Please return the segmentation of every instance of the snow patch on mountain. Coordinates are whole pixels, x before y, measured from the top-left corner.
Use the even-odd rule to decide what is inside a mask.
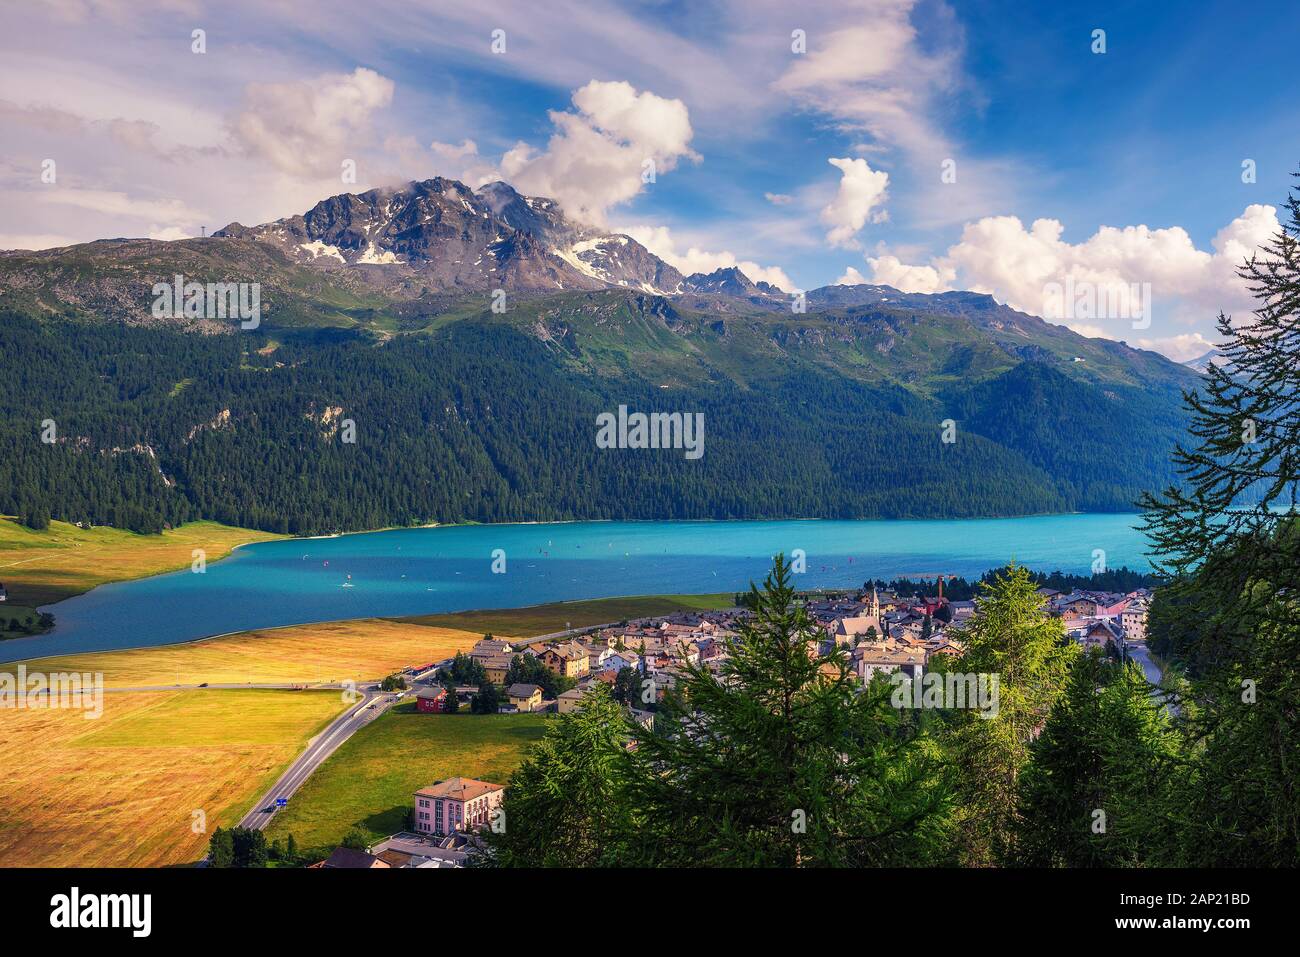
[[[341,263],[348,263],[338,246],[329,245],[317,239],[311,242],[299,244],[298,248],[311,255],[313,261],[322,256],[335,258]]]

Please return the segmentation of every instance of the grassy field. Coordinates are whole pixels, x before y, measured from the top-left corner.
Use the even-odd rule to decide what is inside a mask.
[[[339,692],[250,691],[126,692],[105,695],[103,716],[89,721],[81,710],[0,710],[0,866],[158,866],[194,862],[204,854],[209,834],[193,830],[194,811],[205,813],[207,831],[237,822],[258,797],[344,705]]]
[[[209,640],[130,650],[79,654],[38,659],[41,671],[103,672],[106,687],[133,687],[182,684],[275,683],[311,683],[380,678],[408,666],[429,664],[470,648],[482,634],[380,619],[360,619],[253,631]],[[18,662],[0,665],[0,671],[14,671]],[[29,670],[38,665],[27,661]]]
[[[155,536],[104,527],[84,529],[56,520],[44,531],[33,531],[8,518],[0,518],[0,581],[5,584],[12,602],[33,606],[48,604],[86,591],[106,582],[145,577],[190,566],[194,549],[204,549],[208,563],[225,556],[238,544],[284,537],[264,532],[224,526],[214,522],[193,522]]]
[[[505,784],[529,745],[543,735],[547,718],[541,715],[422,715],[408,705],[402,705],[361,729],[324,763],[282,811],[278,812],[268,829],[268,839],[285,838],[292,832],[299,847],[312,855],[325,856],[354,828],[377,840],[404,828],[415,790],[451,776],[471,777]]]
[[[708,610],[733,607],[734,593],[693,595],[656,595],[607,598],[554,603],[515,609],[488,610],[407,617],[393,620],[509,637],[530,637],[562,631],[568,624],[575,628],[633,618],[667,614],[685,610]]]

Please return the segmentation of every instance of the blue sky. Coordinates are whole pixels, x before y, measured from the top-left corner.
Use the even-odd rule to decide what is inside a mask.
[[[904,0],[821,3],[624,3],[372,0],[367,3],[262,4],[251,0],[53,0],[41,8],[0,11],[1,247],[40,247],[118,235],[184,236],[231,221],[260,222],[303,211],[323,196],[442,173],[476,183],[506,177],[526,192],[554,195],[574,216],[629,233],[686,271],[732,265],[791,289],[871,280],[922,292],[969,287],[1075,328],[1188,358],[1207,350],[1217,309],[1243,315],[1250,307],[1233,267],[1277,228],[1276,211],[1300,162],[1295,83],[1283,60],[1300,38],[1295,11],[1282,3],[944,3]],[[1101,289],[1150,287],[1149,323],[1125,315],[1052,314],[1042,290],[1067,279]],[[356,186],[339,180],[343,158],[357,163]],[[47,159],[59,163],[56,184],[38,179]],[[1256,182],[1242,182],[1244,160],[1255,162]],[[645,160],[655,163],[654,183],[640,182]],[[492,51],[493,30],[504,30],[505,51]],[[1105,53],[1093,51],[1097,29],[1105,30]],[[804,50],[793,50],[792,32],[804,31]]]

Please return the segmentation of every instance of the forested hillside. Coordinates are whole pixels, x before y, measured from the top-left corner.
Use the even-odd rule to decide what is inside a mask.
[[[107,307],[143,282],[140,269],[169,271],[168,255],[247,258],[246,240],[132,246],[129,262],[112,243],[5,261],[7,281],[25,288],[0,313],[0,343],[8,373],[0,381],[0,509],[38,526],[50,517],[150,531],[197,517],[280,532],[307,534],[433,522],[610,519],[961,517],[1130,508],[1141,493],[1169,481],[1168,451],[1184,420],[1177,393],[1196,376],[1151,353],[1080,336],[977,296],[912,297],[901,307],[876,300],[882,287],[837,295],[826,310],[797,315],[771,304],[708,294],[672,297],[621,289],[517,295],[499,315],[479,293],[368,301],[324,316],[314,271],[280,262],[273,308],[255,331],[231,323],[162,321]],[[703,414],[704,454],[689,460],[682,449],[607,449],[596,445],[596,418],[621,406],[634,411]],[[71,262],[86,274],[112,277],[94,296],[63,295]]]
[[[271,530],[310,533],[425,522],[592,518],[748,518],[790,516],[957,516],[1052,511],[1072,507],[1049,476],[1013,453],[975,434],[944,445],[938,424],[890,412],[891,398],[857,382],[797,377],[762,392],[730,387],[664,391],[645,381],[584,378],[566,371],[542,344],[507,326],[464,322],[426,338],[396,339],[379,346],[363,338],[285,343],[267,355],[243,352],[247,340],[117,326],[69,324],[52,327],[9,314],[0,323],[0,343],[16,372],[2,383],[5,421],[0,436],[0,509],[25,517],[37,514],[148,530],[198,517]],[[597,449],[596,415],[619,406],[704,413],[705,455],[693,462],[680,450]],[[321,413],[334,409],[356,424],[355,445]],[[55,421],[57,442],[41,443],[41,421]]]

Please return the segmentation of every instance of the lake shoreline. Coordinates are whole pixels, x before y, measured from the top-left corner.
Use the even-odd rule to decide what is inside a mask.
[[[0,650],[0,660],[174,644],[259,629],[371,618],[406,618],[481,610],[514,609],[578,600],[668,594],[705,594],[740,591],[764,577],[776,552],[805,556],[804,590],[855,588],[869,578],[931,578],[937,573],[973,578],[1013,560],[1041,572],[1085,573],[1101,550],[1109,567],[1149,568],[1135,513],[1075,513],[1002,519],[918,520],[841,520],[509,523],[424,526],[309,539],[278,538],[231,550],[227,560],[209,562],[201,575],[184,570],[108,584],[50,606],[59,621],[53,632],[38,639],[16,639]]]
[[[463,528],[496,528],[616,524],[712,524],[797,522],[802,523],[851,521],[878,523],[1011,521],[1023,519],[1091,515],[1134,515],[1139,513],[1115,512],[1082,512],[1074,511],[1001,516],[994,515],[957,518],[863,518],[857,519],[795,518],[719,519],[708,518],[692,519],[572,519],[548,521],[474,522],[438,522],[405,526],[390,526],[317,535],[299,536],[266,532],[274,538],[252,539],[231,545],[223,555],[209,563],[214,565],[230,558],[241,549],[264,544],[269,541],[322,541],[399,531]],[[36,610],[54,613],[60,605],[107,585],[168,575],[184,569],[183,565],[145,575],[117,578],[95,584],[85,591],[72,594],[55,602],[40,605]],[[95,528],[114,529],[114,526],[91,526]]]

